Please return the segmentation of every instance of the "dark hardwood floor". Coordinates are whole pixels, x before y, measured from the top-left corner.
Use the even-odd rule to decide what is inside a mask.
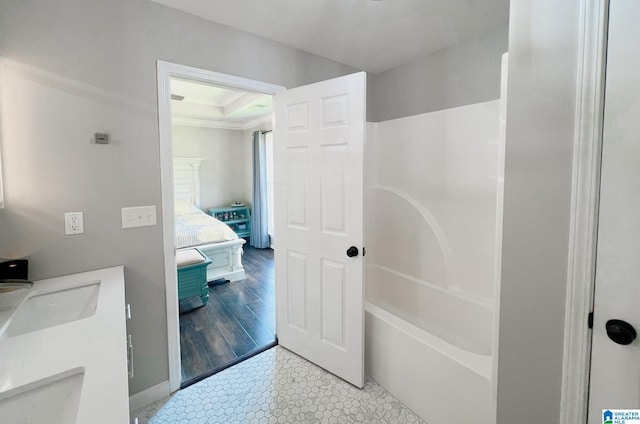
[[[244,280],[214,285],[209,288],[210,297],[207,305],[203,307],[199,296],[180,301],[180,331],[181,347],[182,387],[185,387],[254,355],[276,344],[275,331],[274,281],[273,270],[273,249],[258,249],[245,245],[243,259],[246,276]]]

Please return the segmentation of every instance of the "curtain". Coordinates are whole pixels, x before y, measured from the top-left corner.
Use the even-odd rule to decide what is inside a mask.
[[[264,134],[260,131],[253,132],[253,187],[252,210],[252,216],[250,245],[257,248],[269,248],[268,223],[267,188],[266,153],[266,144]]]

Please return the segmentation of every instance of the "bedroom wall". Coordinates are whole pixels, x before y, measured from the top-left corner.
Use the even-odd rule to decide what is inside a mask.
[[[245,201],[246,165],[244,132],[239,130],[222,129],[180,125],[174,125],[172,129],[173,145],[173,157],[199,157],[203,159],[200,167],[201,183],[201,209],[226,206],[235,201]]]
[[[0,4],[0,56],[12,59],[10,71],[3,70],[0,115],[6,207],[0,211],[0,258],[26,257],[30,259],[30,278],[38,279],[122,264],[125,268],[127,302],[133,305],[133,319],[127,324],[135,345],[135,377],[130,383],[130,393],[134,394],[166,381],[168,377],[167,341],[162,229],[160,225],[122,230],[120,208],[128,206],[157,205],[159,223],[161,198],[155,61],[159,59],[289,87],[297,86],[355,72],[352,68],[144,0],[57,0],[53,1],[3,0]],[[84,211],[85,234],[64,236],[63,214],[70,211]],[[108,145],[95,145],[91,140],[96,131],[110,133],[112,142]]]
[[[501,58],[508,48],[508,27],[504,26],[493,30],[480,37],[460,43],[406,64],[391,69],[376,75],[369,75],[368,105],[368,118],[377,122],[499,99],[500,95],[500,80]]]

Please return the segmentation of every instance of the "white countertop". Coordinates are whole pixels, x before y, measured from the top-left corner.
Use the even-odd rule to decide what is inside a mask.
[[[37,281],[31,289],[0,294],[0,338],[9,326],[14,312],[21,303],[36,295],[62,287],[74,287],[98,280],[100,286],[95,313],[87,318],[11,337],[0,339],[0,398],[9,391],[46,378],[74,370],[84,370],[84,378],[80,395],[77,423],[106,424],[129,423],[124,286],[124,272],[121,266]]]

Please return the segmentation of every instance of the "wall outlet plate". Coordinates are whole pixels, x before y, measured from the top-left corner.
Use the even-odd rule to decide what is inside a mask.
[[[65,234],[67,235],[80,234],[84,233],[83,212],[69,212],[65,214]]]

